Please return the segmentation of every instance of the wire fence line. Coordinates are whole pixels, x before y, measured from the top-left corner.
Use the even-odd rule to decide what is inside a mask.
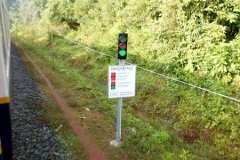
[[[67,40],[84,48],[89,50],[95,53],[97,53],[105,55],[109,57],[113,57],[113,56],[108,54],[104,52],[98,51],[97,50],[90,47],[77,41],[67,37],[55,31],[53,32],[57,33],[57,35],[62,37]]]
[[[186,82],[173,77],[168,76],[154,71],[140,66],[139,65],[135,65],[138,66],[136,67],[142,70],[153,74],[164,78],[168,80],[169,80],[183,84],[191,87],[194,88],[210,93],[216,95],[230,100],[235,102],[240,103],[240,100],[236,98],[219,93],[206,88],[200,87],[196,85],[189,83]],[[54,31],[58,36],[62,37],[67,40],[84,48],[95,53],[102,54],[109,57],[115,57],[111,55],[104,52],[99,51],[88,46],[77,41],[67,37],[60,33],[56,31]],[[126,61],[125,63],[130,65],[134,65],[131,63]]]

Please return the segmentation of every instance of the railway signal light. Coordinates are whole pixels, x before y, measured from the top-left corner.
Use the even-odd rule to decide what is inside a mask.
[[[127,33],[121,33],[119,34],[118,43],[118,59],[123,60],[127,58],[127,49],[128,35]]]

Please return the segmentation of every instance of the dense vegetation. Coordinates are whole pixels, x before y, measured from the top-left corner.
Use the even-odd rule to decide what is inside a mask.
[[[169,73],[182,74],[182,71],[195,72],[201,75],[206,75],[214,77],[228,83],[234,82],[237,83],[240,79],[239,75],[240,69],[239,48],[240,40],[239,36],[240,18],[240,4],[239,0],[215,0],[211,1],[201,0],[167,0],[138,1],[132,0],[113,1],[103,0],[98,1],[92,0],[31,0],[35,4],[33,13],[44,18],[45,23],[50,22],[51,26],[66,32],[74,38],[84,43],[115,50],[115,44],[116,35],[121,31],[130,33],[130,44],[129,49],[132,61]],[[24,6],[31,4],[27,2]]]
[[[56,58],[62,59],[72,66],[83,65],[89,74],[98,77],[101,81],[105,81],[105,75],[107,64],[114,61],[101,55],[96,57],[79,54],[74,47],[66,47],[66,42],[58,36],[53,37],[53,30],[57,31],[100,51],[106,51],[114,56],[116,52],[116,38],[119,32],[129,32],[129,61],[178,78],[216,91],[224,94],[239,98],[240,84],[240,0],[214,0],[210,1],[202,0],[130,0],[126,1],[92,0],[32,0],[20,3],[18,12],[12,12],[11,16],[14,23],[13,33],[18,34],[29,33],[36,36],[39,40],[33,39],[36,44],[45,36],[47,47],[52,39],[57,46],[56,51]],[[240,104],[209,94],[193,90],[178,84],[160,80],[140,72],[138,80],[138,94],[136,98],[127,102],[128,106],[137,112],[142,113],[147,120],[154,118],[157,122],[145,125],[145,130],[134,136],[130,136],[126,141],[129,150],[135,151],[140,150],[146,155],[150,154],[158,156],[159,145],[166,143],[170,146],[174,140],[170,138],[168,133],[156,131],[158,120],[166,120],[171,122],[171,129],[180,136],[188,143],[196,143],[199,148],[208,144],[210,150],[223,159],[240,159],[240,153],[240,124]],[[143,122],[130,116],[128,123],[139,129],[144,126]],[[194,154],[186,151],[192,159],[198,159]],[[166,152],[166,157],[171,157],[171,153]],[[95,62],[99,67],[94,68]]]
[[[172,72],[177,74],[183,70],[190,72],[196,72],[202,75],[209,75],[222,80],[227,83],[235,81],[239,81],[240,65],[239,47],[240,41],[239,33],[240,21],[240,4],[239,0],[215,0],[211,1],[201,0],[173,0],[167,1],[163,0],[143,1],[145,0],[137,1],[133,0],[125,1],[114,1],[102,0],[98,1],[90,0],[49,0],[45,7],[44,15],[50,20],[51,24],[57,27],[61,26],[68,33],[74,38],[84,43],[111,49],[115,50],[116,42],[115,44],[116,35],[121,31],[130,33],[130,49],[131,60],[153,68],[167,71],[167,73]]]

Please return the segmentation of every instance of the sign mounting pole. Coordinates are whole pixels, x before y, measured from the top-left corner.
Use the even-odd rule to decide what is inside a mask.
[[[121,124],[122,110],[122,106],[123,98],[118,98],[117,107],[117,124],[116,139],[116,145],[120,145],[121,135]],[[124,60],[119,60],[119,66],[123,66],[124,64]]]

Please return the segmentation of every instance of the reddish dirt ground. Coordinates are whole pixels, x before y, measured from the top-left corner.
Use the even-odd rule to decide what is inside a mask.
[[[25,52],[24,52],[30,63],[34,66],[36,70],[39,74],[41,78],[45,81],[49,89],[52,96],[61,108],[63,110],[64,114],[70,125],[74,131],[78,136],[79,137],[90,160],[107,160],[107,158],[104,152],[99,148],[97,146],[89,137],[87,133],[81,126],[71,112],[69,108],[70,108],[66,101],[62,98],[61,97],[59,93],[49,80],[44,73],[37,65],[29,55]]]

